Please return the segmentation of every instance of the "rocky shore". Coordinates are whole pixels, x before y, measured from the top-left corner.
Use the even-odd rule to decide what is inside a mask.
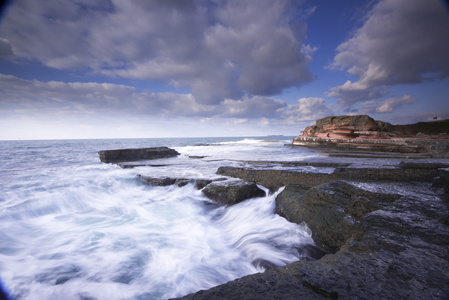
[[[287,185],[276,199],[277,213],[298,224],[305,222],[312,231],[315,243],[327,254],[320,259],[313,261],[300,261],[281,267],[268,270],[263,273],[247,276],[214,288],[186,296],[181,299],[386,299],[449,299],[449,239],[448,162],[410,162],[406,161],[394,169],[339,168],[330,174],[261,169],[220,168],[217,174],[236,177],[261,184],[274,189],[280,186]]]
[[[407,125],[394,125],[384,122],[375,120],[366,115],[355,115],[353,116],[333,116],[317,120],[315,125],[307,127],[301,132],[302,134],[293,140],[292,145],[296,146],[317,147],[329,147],[343,149],[355,149],[407,153],[425,153],[435,158],[449,158],[449,120],[445,120],[432,122],[423,122]]]
[[[257,185],[265,187],[272,191],[283,189],[276,199],[276,213],[295,223],[306,223],[321,254],[315,256],[317,260],[303,260],[238,279],[213,288],[182,297],[182,299],[435,299],[449,299],[449,159],[395,159],[388,157],[365,159],[358,158],[343,160],[330,157],[326,159],[306,161],[246,161],[239,167],[224,166],[217,170],[218,179],[157,178],[138,174],[139,179],[151,185],[177,185],[194,184],[206,196],[225,205],[232,205],[249,198],[263,196],[264,192]],[[389,128],[389,124],[375,123],[376,128]],[[325,125],[317,131],[330,130]],[[406,158],[399,152],[396,157]],[[360,134],[358,129],[350,134]],[[340,120],[339,126],[347,121]],[[328,124],[321,121],[316,124]],[[312,134],[309,128],[306,134]],[[366,137],[374,134],[362,134]]]

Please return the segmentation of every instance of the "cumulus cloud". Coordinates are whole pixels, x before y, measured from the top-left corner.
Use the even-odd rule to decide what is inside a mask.
[[[308,68],[314,48],[303,43],[305,25],[292,16],[297,14],[297,0],[292,4],[289,0],[235,1],[188,0],[178,1],[156,0],[122,1],[114,0],[70,1],[35,1],[17,0],[11,8],[0,29],[0,37],[9,41],[15,56],[23,58],[37,60],[50,67],[60,69],[77,68],[111,76],[161,81],[179,87],[188,87],[199,104],[216,104],[226,99],[240,99],[244,94],[265,96],[277,94],[289,87],[302,85],[313,80]]]
[[[355,31],[352,37],[338,46],[336,55],[331,67],[337,69],[344,69],[350,74],[359,77],[357,82],[348,81],[342,85],[331,89],[327,96],[338,97],[340,105],[347,109],[358,101],[364,101],[378,98],[387,94],[390,86],[398,84],[412,84],[449,77],[449,30],[449,17],[442,1],[434,0],[425,1],[417,0],[380,0],[367,15],[362,27]]]
[[[251,97],[246,96],[239,100],[225,99],[222,105],[223,109],[221,116],[226,117],[241,117],[241,116],[254,118],[267,117],[269,118],[278,117],[280,112],[284,108],[288,106],[283,100],[279,100],[269,97],[255,96]]]
[[[323,98],[306,97],[298,99],[298,104],[289,105],[283,116],[289,124],[295,124],[312,121],[328,116],[333,114],[333,111],[326,104]]]

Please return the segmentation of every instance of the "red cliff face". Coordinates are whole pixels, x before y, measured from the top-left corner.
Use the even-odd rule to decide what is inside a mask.
[[[356,115],[352,116],[332,116],[317,120],[315,125],[307,127],[301,132],[303,136],[312,137],[334,138],[341,139],[386,139],[394,137],[393,128],[391,124],[373,119],[367,115]]]
[[[429,155],[437,157],[449,157],[449,120],[445,120],[432,122],[420,122],[415,124],[405,125],[393,125],[389,123],[375,120],[367,115],[360,115],[348,116],[333,116],[324,118],[317,120],[315,125],[307,127],[300,133],[303,134],[293,140],[292,145],[313,147],[330,146],[345,149],[352,149],[375,150],[390,152],[419,153],[429,153]]]

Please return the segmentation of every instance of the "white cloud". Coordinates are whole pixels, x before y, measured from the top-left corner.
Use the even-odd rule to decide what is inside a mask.
[[[449,30],[449,18],[443,3],[437,0],[380,0],[367,15],[362,27],[355,31],[352,37],[340,45],[337,49],[338,53],[333,60],[332,67],[338,69],[345,69],[350,74],[359,77],[358,81],[354,82],[348,81],[343,85],[332,88],[327,96],[339,98],[339,103],[346,109],[358,101],[364,101],[378,98],[387,94],[390,86],[398,84],[412,84],[449,77]]]
[[[376,112],[381,113],[392,112],[397,108],[404,105],[410,104],[416,101],[417,100],[410,97],[412,96],[406,95],[403,96],[399,98],[391,98],[387,99],[378,106],[375,110]]]
[[[253,96],[245,96],[238,100],[227,99],[216,105],[206,105],[199,103],[192,94],[181,94],[164,92],[154,93],[148,90],[140,90],[134,87],[109,83],[79,82],[70,82],[52,81],[46,82],[35,80],[25,80],[14,76],[0,74],[0,87],[2,94],[0,105],[0,110],[23,111],[36,111],[43,110],[69,114],[104,113],[114,113],[122,115],[142,115],[172,117],[198,117],[206,121],[212,117],[246,119],[251,118],[272,118],[281,117],[283,110],[288,107],[284,101],[269,97]]]
[[[242,99],[238,100],[225,99],[221,106],[223,107],[223,111],[220,116],[227,117],[241,117],[239,116],[256,118],[259,117],[278,117],[281,110],[288,105],[282,100],[278,100],[270,97],[263,97],[259,96],[249,97],[245,95]]]
[[[52,68],[63,69],[77,68],[83,71],[87,68],[95,73],[147,80],[155,80],[190,89],[199,104],[216,104],[225,99],[239,99],[244,95],[271,95],[280,93],[283,89],[293,86],[300,86],[312,80],[308,67],[313,48],[303,43],[305,25],[296,19],[298,2],[289,0],[233,1],[184,0],[180,1],[155,0],[122,1],[118,0],[74,1],[17,0],[11,8],[0,29],[0,39],[8,40],[16,57],[37,60]]]
[[[293,105],[289,105],[287,110],[284,113],[284,117],[289,124],[297,124],[303,122],[313,121],[333,114],[333,111],[326,104],[323,98],[318,98],[309,97],[298,99],[298,104]]]

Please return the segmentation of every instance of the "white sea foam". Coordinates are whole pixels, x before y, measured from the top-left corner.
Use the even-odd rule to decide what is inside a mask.
[[[297,248],[312,241],[307,228],[289,222],[274,213],[275,194],[249,200],[230,207],[224,207],[208,199],[191,184],[183,187],[152,187],[138,180],[135,174],[195,178],[216,178],[215,171],[221,165],[242,165],[230,159],[271,159],[289,155],[290,149],[279,143],[263,143],[252,140],[213,139],[209,144],[226,143],[214,146],[191,146],[203,142],[209,143],[207,139],[166,140],[36,141],[0,142],[0,163],[3,168],[0,179],[0,275],[5,285],[17,299],[77,299],[82,298],[111,299],[162,299],[179,296],[209,288],[245,275],[262,271],[268,267],[283,265],[301,258]],[[106,149],[157,146],[174,146],[182,154],[178,158],[163,160],[169,166],[122,169],[115,165],[100,163],[96,151]],[[308,150],[292,154],[297,160],[314,152]],[[203,160],[188,158],[195,155],[206,156]]]

